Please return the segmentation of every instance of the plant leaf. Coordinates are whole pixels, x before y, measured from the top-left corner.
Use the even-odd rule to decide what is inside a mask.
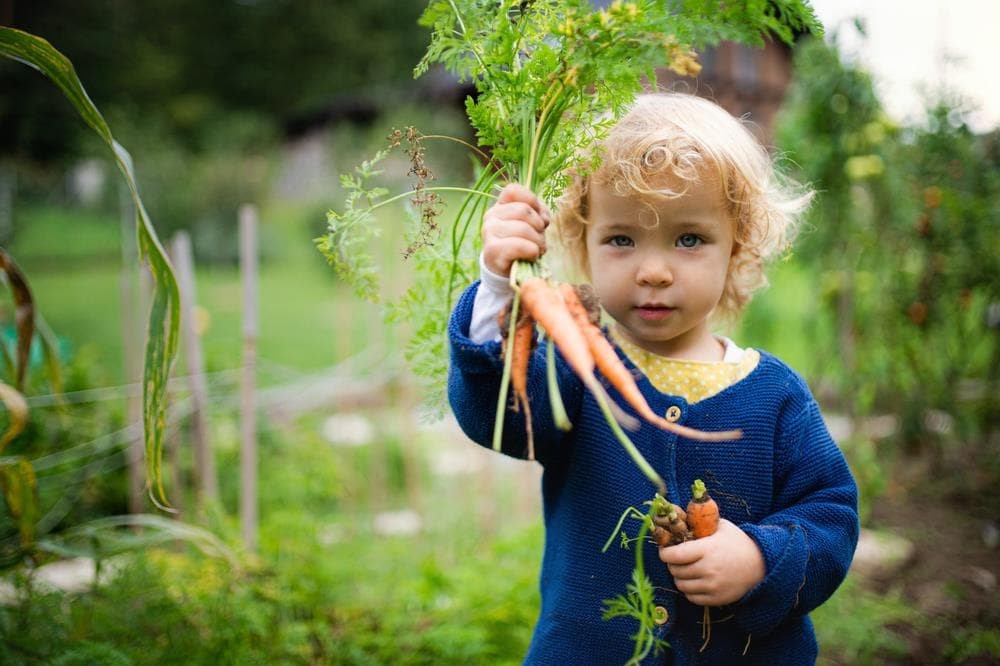
[[[34,469],[30,462],[21,456],[16,458],[0,458],[0,486],[8,511],[18,525],[22,549],[28,549],[33,545],[38,514],[37,484]]]
[[[34,333],[34,317],[35,309],[33,297],[25,275],[6,251],[0,248],[0,269],[5,273],[7,282],[10,286],[15,304],[16,340],[15,373],[15,386],[19,391],[23,390],[24,380],[29,360],[31,345]]]
[[[37,545],[38,549],[65,557],[85,556],[99,558],[174,541],[186,541],[197,547],[206,555],[222,558],[237,566],[238,561],[234,552],[222,541],[208,530],[183,522],[151,514],[135,514],[99,518],[73,527],[62,532],[57,536],[50,536],[40,540]],[[141,532],[126,528],[142,527]]]
[[[16,29],[0,26],[0,55],[23,62],[44,74],[64,93],[82,118],[108,145],[129,187],[136,212],[137,236],[141,255],[147,260],[155,283],[146,344],[143,391],[143,418],[147,472],[147,485],[151,500],[162,509],[168,507],[162,481],[161,468],[167,381],[172,363],[176,357],[179,337],[179,290],[172,268],[139,196],[131,156],[114,138],[105,120],[87,94],[70,61],[43,38]]]
[[[8,424],[7,429],[0,438],[0,453],[19,434],[23,431],[27,423],[29,409],[24,396],[15,388],[4,382],[0,382],[0,399],[3,403],[8,414]]]

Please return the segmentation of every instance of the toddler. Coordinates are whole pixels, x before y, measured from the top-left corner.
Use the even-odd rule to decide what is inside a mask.
[[[490,447],[503,364],[497,315],[513,296],[508,277],[513,261],[541,258],[550,223],[568,258],[593,287],[609,320],[608,333],[653,410],[674,422],[705,431],[740,429],[743,437],[727,442],[695,442],[646,424],[628,436],[666,482],[670,501],[685,507],[694,478],[703,478],[720,507],[722,519],[715,535],[664,548],[640,544],[661,618],[656,635],[671,646],[649,657],[648,663],[763,664],[812,664],[817,659],[817,644],[808,613],[831,596],[846,574],[858,539],[857,488],[844,458],[826,428],[815,399],[800,376],[767,351],[743,347],[713,332],[713,323],[737,316],[764,281],[764,264],[785,248],[811,193],[779,176],[768,154],[741,122],[710,101],[682,93],[641,95],[600,146],[602,163],[594,172],[575,177],[553,215],[530,190],[509,183],[483,218],[481,279],[467,288],[450,318],[449,400],[462,429],[477,443]],[[540,577],[541,610],[525,662],[533,664],[624,664],[631,656],[637,621],[628,618],[602,619],[603,601],[624,593],[631,581],[635,552],[616,547],[600,552],[624,509],[651,500],[654,488],[618,445],[597,404],[561,358],[557,359],[558,386],[574,428],[566,433],[555,426],[548,405],[543,343],[533,354],[528,375],[536,458],[543,467],[542,492],[546,537]],[[507,409],[502,451],[523,458],[526,452],[524,416]],[[709,608],[711,639],[703,641],[704,606]]]

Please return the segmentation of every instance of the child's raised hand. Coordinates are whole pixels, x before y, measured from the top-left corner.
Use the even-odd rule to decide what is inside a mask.
[[[659,549],[659,558],[666,563],[678,589],[692,603],[703,606],[720,606],[738,601],[752,588],[764,578],[766,572],[763,557],[756,543],[732,522],[721,518],[717,531],[710,536]]]
[[[512,182],[504,187],[495,203],[485,214],[482,229],[483,257],[486,268],[498,275],[507,276],[514,261],[518,260],[533,261],[542,256],[546,248],[544,232],[551,219],[551,213],[538,197],[530,189]]]

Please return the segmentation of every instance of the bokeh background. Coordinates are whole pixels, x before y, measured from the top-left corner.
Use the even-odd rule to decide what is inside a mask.
[[[132,203],[106,149],[49,81],[20,62],[0,61],[0,244],[18,263],[57,342],[64,390],[56,393],[41,350],[36,348],[25,391],[30,409],[29,427],[3,453],[30,458],[37,473],[43,551],[22,553],[14,520],[0,515],[0,663],[29,664],[257,663],[362,664],[520,663],[538,610],[537,576],[541,547],[537,464],[505,459],[467,441],[405,359],[406,322],[386,323],[384,307],[361,302],[335,276],[312,244],[344,197],[338,177],[383,146],[394,127],[470,138],[462,103],[469,90],[440,70],[412,78],[430,34],[417,25],[423,1],[161,0],[157,3],[0,0],[0,23],[42,36],[70,58],[91,97],[134,160],[142,196],[160,237],[176,258],[186,241],[192,250],[192,301],[167,413],[166,492],[180,513],[159,514],[136,484],[141,354],[150,288],[137,256]],[[780,355],[807,378],[860,484],[864,532],[855,567],[842,588],[815,616],[825,664],[1000,664],[997,587],[1000,535],[998,400],[1000,305],[1000,136],[991,80],[983,75],[979,31],[997,13],[990,3],[950,3],[929,26],[897,2],[892,12],[823,1],[815,3],[827,35],[758,49],[724,43],[702,54],[698,78],[663,77],[661,84],[709,96],[748,120],[789,172],[820,191],[793,252],[773,268],[771,282],[730,335]],[[400,296],[413,270],[400,256],[407,210],[381,211],[385,231],[371,249],[381,264],[385,302]],[[239,211],[258,219],[255,361],[247,366]],[[250,427],[259,450],[259,533],[248,545],[240,523],[240,443]],[[425,156],[440,182],[465,184],[472,165],[459,146],[440,143]],[[213,450],[215,497],[203,493],[206,474],[192,451],[195,438]],[[386,164],[383,184],[395,192],[410,188],[405,157]],[[13,301],[0,303],[1,340],[9,349],[15,337]],[[240,409],[248,366],[252,372],[255,410]],[[902,63],[932,61],[922,77],[891,66],[900,54]],[[137,529],[125,516],[153,516]]]

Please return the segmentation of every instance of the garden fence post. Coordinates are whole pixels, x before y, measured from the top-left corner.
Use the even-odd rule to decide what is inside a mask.
[[[201,342],[195,317],[197,297],[192,248],[189,233],[180,230],[173,238],[172,251],[180,291],[182,335],[193,409],[192,414],[192,436],[195,459],[195,472],[198,485],[198,503],[213,502],[218,499],[218,483],[214,455],[208,433],[207,391]]]
[[[128,424],[136,426],[135,430],[138,434],[127,442],[124,450],[127,467],[129,512],[134,514],[143,512],[143,494],[145,471],[143,463],[142,398],[142,343],[144,336],[140,322],[143,309],[143,298],[148,282],[143,282],[148,272],[139,260],[136,241],[135,214],[130,193],[124,185],[119,187],[119,212],[121,235],[121,267],[119,284],[122,312],[122,339],[124,384],[130,387],[126,399],[126,416]],[[135,274],[139,273],[139,289],[137,293]]]
[[[257,550],[258,526],[256,411],[255,385],[258,326],[257,297],[257,246],[257,208],[250,204],[245,204],[239,208],[239,231],[241,276],[243,287],[243,356],[240,405],[241,437],[240,459],[241,479],[240,506],[241,528],[244,544],[248,551],[253,552]]]

